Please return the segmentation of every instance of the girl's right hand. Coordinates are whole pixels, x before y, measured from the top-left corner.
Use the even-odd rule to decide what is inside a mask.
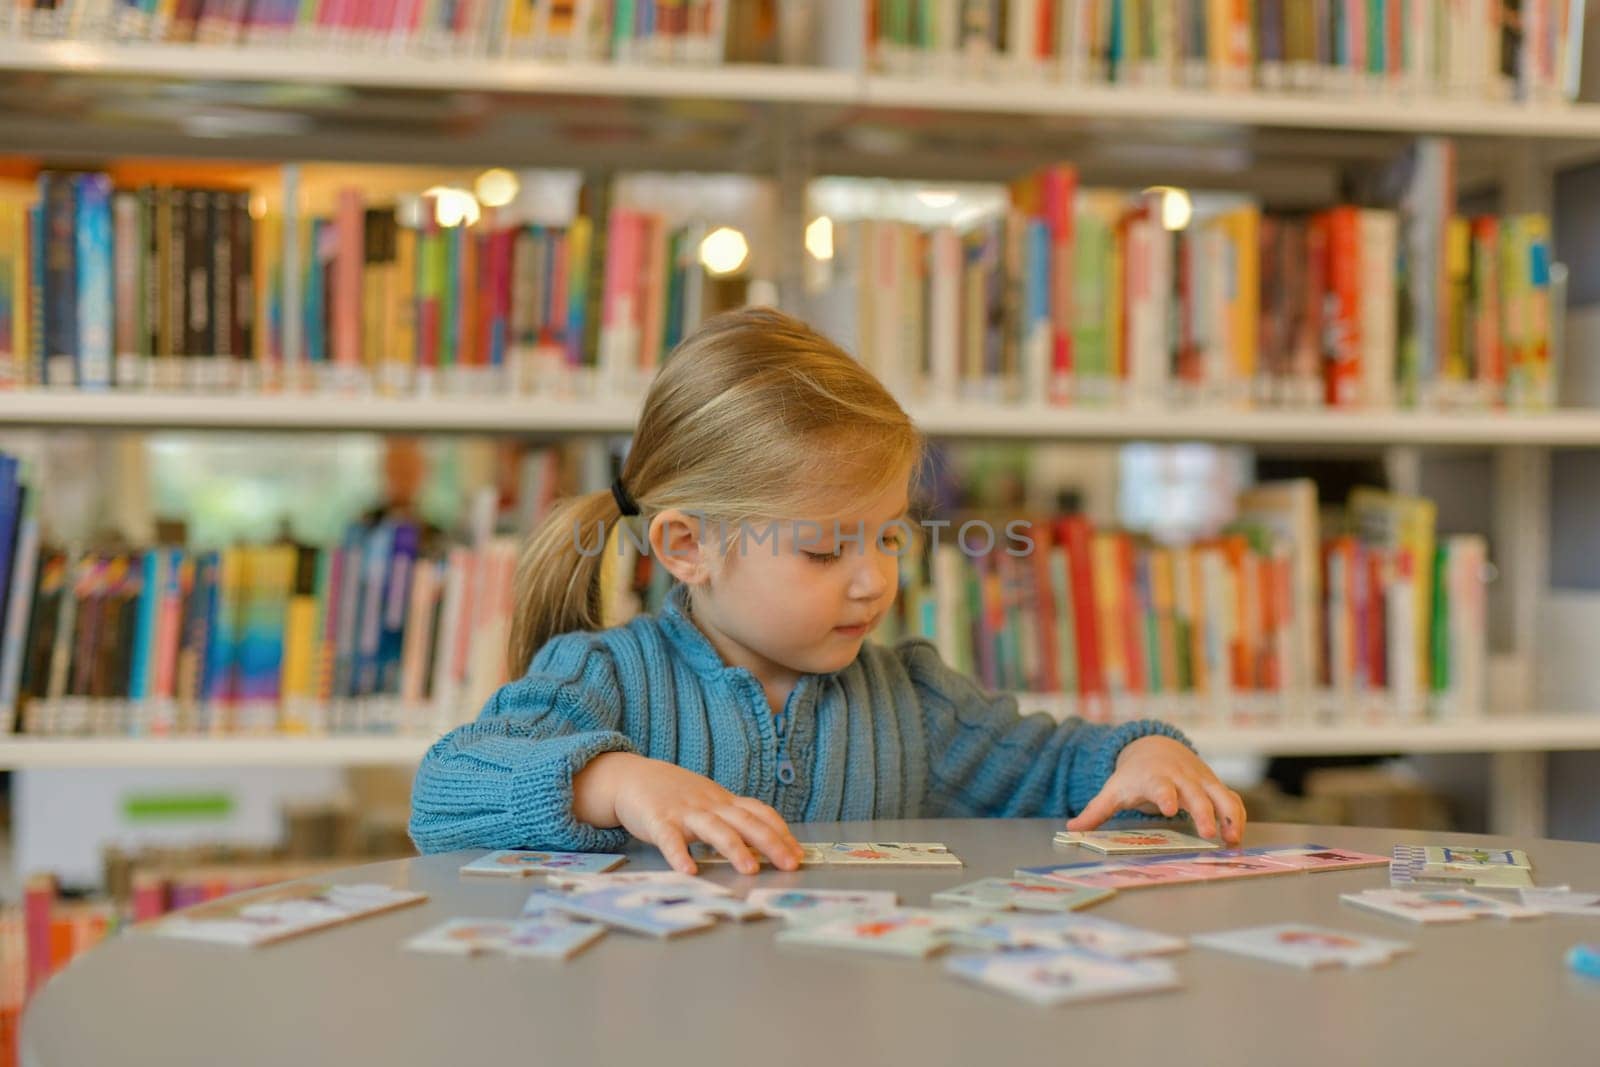
[[[782,818],[773,808],[753,798],[736,796],[712,780],[671,763],[627,753],[606,753],[595,758],[574,778],[575,812],[581,820],[596,825],[620,825],[637,838],[654,844],[674,870],[693,875],[698,869],[688,850],[689,842],[702,841],[715,849],[743,874],[756,874],[760,865],[752,846],[785,872],[798,869],[803,852]],[[599,822],[583,815],[598,812],[608,805],[615,819]],[[609,795],[609,805],[597,802]]]

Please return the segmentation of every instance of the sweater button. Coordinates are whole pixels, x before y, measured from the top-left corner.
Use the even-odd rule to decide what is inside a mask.
[[[780,765],[777,772],[778,781],[785,786],[792,784],[795,779],[795,770],[791,761],[785,759]]]

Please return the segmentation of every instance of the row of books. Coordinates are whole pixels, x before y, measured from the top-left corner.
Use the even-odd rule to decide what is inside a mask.
[[[917,76],[1061,81],[1068,84],[1332,92],[1366,92],[1542,102],[1576,99],[1581,67],[1585,0],[1019,0],[876,0],[870,3],[865,45],[873,70]]]
[[[1079,515],[1034,524],[1037,545],[1027,557],[1000,552],[968,562],[952,544],[911,565],[902,586],[899,615],[881,637],[912,633],[937,641],[946,660],[992,689],[1066,695],[1066,708],[1092,719],[1113,721],[1146,714],[1199,724],[1228,725],[1321,719],[1347,720],[1471,716],[1483,711],[1485,666],[1484,541],[1467,535],[1433,545],[1430,503],[1363,491],[1349,503],[1360,532],[1315,539],[1315,488],[1303,481],[1261,488],[1241,500],[1240,521],[1221,537],[1175,547],[1092,525]]]
[[[536,58],[546,60],[711,64],[759,56],[773,48],[773,0],[462,0],[452,3],[423,0],[383,3],[371,0],[20,0],[0,8],[0,33],[24,37],[94,41],[192,43],[210,46],[311,49],[466,58]]]
[[[421,197],[420,225],[402,225],[393,206],[369,206],[358,188],[343,188],[333,217],[307,217],[297,210],[295,167],[285,168],[286,210],[252,210],[245,191],[159,186],[114,190],[107,174],[44,171],[33,195],[0,196],[0,385],[132,389],[329,389],[383,392],[560,392],[580,380],[636,391],[667,352],[700,321],[706,296],[698,254],[704,226],[674,225],[658,214],[619,206],[608,212],[601,234],[583,214],[564,226],[505,222],[441,227],[432,197]]]
[[[1474,716],[1483,713],[1487,667],[1486,550],[1483,538],[1461,534],[1436,542],[1432,502],[1366,489],[1353,492],[1341,526],[1322,536],[1315,484],[1300,480],[1259,486],[1240,497],[1237,521],[1218,537],[1187,544],[1165,545],[1120,529],[1098,529],[1082,515],[1006,517],[977,514],[944,528],[941,542],[924,534],[901,559],[900,597],[873,640],[918,636],[934,640],[946,662],[990,689],[1051,696],[1056,711],[1107,722],[1148,715],[1198,725],[1237,725],[1319,720],[1359,721]],[[613,621],[661,602],[661,570],[624,540],[618,585],[606,597]]]
[[[516,545],[507,538],[424,555],[416,523],[387,520],[354,528],[338,546],[238,546],[212,552],[160,546],[135,552],[43,548],[37,556],[38,579],[27,615],[20,726],[37,735],[131,735],[443,731],[506,680],[505,656]]]
[[[815,298],[819,316],[898,394],[927,400],[1158,405],[1194,404],[1357,407],[1546,407],[1554,400],[1550,221],[1543,215],[1461,217],[1428,196],[1406,199],[1399,208],[1341,206],[1305,215],[1266,214],[1242,197],[1197,206],[1193,219],[1171,230],[1165,191],[1130,194],[1080,188],[1073,168],[1059,166],[1017,184],[1005,215],[961,228],[876,219],[836,224],[831,275]],[[1446,197],[1451,154],[1442,142],[1425,146],[1414,177]]]

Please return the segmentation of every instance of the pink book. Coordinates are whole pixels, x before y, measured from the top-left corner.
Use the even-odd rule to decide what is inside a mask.
[[[477,620],[481,612],[480,605],[484,598],[484,584],[486,576],[486,549],[481,548],[465,553],[465,571],[460,611],[455,622],[455,646],[451,652],[450,677],[460,680],[468,675],[469,649],[477,627]]]
[[[333,315],[334,328],[333,363],[342,368],[355,368],[361,365],[361,323],[364,256],[364,206],[361,190],[346,186],[339,191],[336,222],[337,244],[335,264]]]

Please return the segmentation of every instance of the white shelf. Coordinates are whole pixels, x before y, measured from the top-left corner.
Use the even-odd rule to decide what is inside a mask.
[[[0,425],[149,429],[336,430],[382,432],[591,433],[632,433],[639,401],[575,399],[544,396],[513,397],[448,395],[398,398],[320,393],[267,395],[54,391],[31,390],[0,393]]]
[[[434,738],[418,736],[257,737],[108,738],[44,738],[12,736],[0,739],[0,769],[143,767],[277,767],[403,765],[418,763]]]
[[[1490,717],[1453,723],[1185,729],[1198,748],[1207,754],[1277,755],[1510,752],[1600,750],[1600,714],[1541,714],[1513,717]],[[434,738],[410,736],[344,736],[313,738],[45,738],[13,737],[0,739],[0,769],[104,767],[413,765],[419,761]]]
[[[1053,82],[998,82],[875,75],[849,69],[755,64],[704,66],[545,62],[531,59],[437,58],[401,52],[48,41],[0,38],[0,70],[213,81],[604,97],[654,103],[689,100],[861,107],[871,110],[914,110],[925,113],[1057,116],[1117,121],[1401,133],[1426,133],[1576,140],[1600,137],[1600,105],[1530,106],[1513,103],[1351,94],[1327,95],[1066,85]]]
[[[1600,106],[1581,104],[1533,106],[1512,102],[1397,97],[1378,93],[1312,94],[1062,85],[1043,81],[1035,83],[935,80],[871,74],[863,79],[863,103],[873,107],[922,111],[1067,116],[1102,119],[1230,126],[1568,139],[1600,136]]]
[[[1189,729],[1185,731],[1201,752],[1271,756],[1348,755],[1502,752],[1542,752],[1572,750],[1600,750],[1600,714],[1543,713],[1524,716],[1491,716],[1474,720],[1401,724]]]
[[[628,434],[635,426],[639,398],[583,399],[542,396],[438,396],[389,398],[366,395],[304,394],[252,395],[27,390],[0,393],[0,425],[145,429],[333,430],[383,432],[580,433]],[[1147,408],[1068,408],[966,404],[908,404],[908,410],[922,430],[935,437],[1071,441],[1194,440],[1247,443],[1318,444],[1600,447],[1600,411],[1571,410],[1537,413],[1366,412]]]
[[[1600,445],[1600,411],[1498,412],[1263,410],[1217,408],[1063,408],[1038,405],[1009,407],[947,404],[910,406],[910,414],[932,436],[1081,440],[1204,440],[1249,443],[1270,443],[1492,446],[1518,445],[1582,447]]]
[[[401,52],[113,43],[0,39],[0,70],[73,73],[229,82],[253,82],[427,90],[446,90],[656,99],[665,98],[848,105],[859,100],[861,79],[852,71],[762,64],[727,64],[710,66],[545,62],[532,59],[436,58]]]

